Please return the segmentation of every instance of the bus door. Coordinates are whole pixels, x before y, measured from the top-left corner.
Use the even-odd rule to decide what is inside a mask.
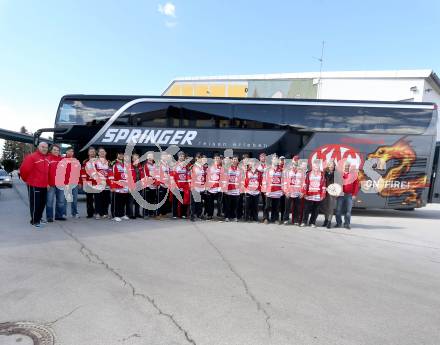
[[[431,179],[429,195],[429,199],[428,199],[430,203],[440,203],[440,148],[440,142],[438,142],[436,146],[434,159]]]

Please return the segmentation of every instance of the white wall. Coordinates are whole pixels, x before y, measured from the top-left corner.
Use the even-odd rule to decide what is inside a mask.
[[[339,99],[362,100],[395,101],[407,100],[422,101],[424,88],[424,79],[392,79],[380,78],[374,79],[370,78],[348,79],[342,79],[336,78],[334,79],[322,79],[319,95],[319,99]],[[409,89],[416,86],[418,91],[414,92]]]

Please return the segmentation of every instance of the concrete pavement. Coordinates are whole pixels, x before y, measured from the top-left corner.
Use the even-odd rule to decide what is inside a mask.
[[[373,345],[440,344],[440,207],[432,206],[411,212],[393,211],[371,211],[355,212],[352,230],[326,230],[262,224],[140,220],[117,223],[108,220],[76,219],[48,224],[43,231],[37,231],[29,225],[23,185],[18,185],[16,190],[1,189],[0,198],[0,322],[17,321],[39,322],[53,330],[57,344],[71,345],[158,344],[256,345],[261,344],[358,344]]]

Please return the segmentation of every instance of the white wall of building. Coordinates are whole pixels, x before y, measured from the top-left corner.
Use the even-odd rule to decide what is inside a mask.
[[[351,78],[347,79],[337,78],[330,79],[324,78],[321,81],[318,96],[321,99],[338,99],[361,100],[396,101],[408,100],[409,101],[422,101],[424,91],[425,83],[424,79],[401,79],[379,78]]]

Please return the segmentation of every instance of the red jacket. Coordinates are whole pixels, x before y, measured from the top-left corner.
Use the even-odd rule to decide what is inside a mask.
[[[190,180],[190,175],[189,168],[179,161],[174,167],[170,173],[171,181],[171,187],[177,186],[178,189],[182,191],[188,190],[189,192]]]
[[[50,153],[48,153],[46,158],[48,161],[49,165],[48,182],[49,186],[54,186],[59,185],[61,187],[62,183],[57,184],[56,182],[56,178],[57,168],[59,163],[62,159],[62,157],[60,156],[56,156]]]
[[[359,180],[357,174],[358,173],[350,173],[352,172],[346,173],[344,171],[343,176],[343,193],[346,194],[350,194],[354,196],[358,195],[359,189]]]
[[[27,183],[30,186],[35,187],[39,187],[44,188],[48,186],[49,168],[49,163],[47,159],[47,155],[44,155],[38,151],[35,152],[26,156],[20,168],[20,175],[23,181]]]
[[[91,177],[96,170],[94,163],[95,159],[90,160],[86,159],[85,161],[84,159],[81,169],[81,183],[83,186],[87,185],[91,186],[95,186],[96,184],[96,180]]]
[[[257,169],[257,170],[253,171],[249,169],[245,171],[244,186],[245,193],[251,194],[252,195],[256,195],[260,193],[261,192],[262,182],[262,176],[263,176],[262,172]]]
[[[128,168],[129,172],[126,173],[131,174],[131,180],[129,177],[127,178],[128,184],[130,190],[134,190],[136,185],[136,182],[141,181],[144,187],[145,181],[145,173],[144,168],[140,163],[136,166],[132,163],[131,163]],[[139,178],[136,177],[137,173]]]
[[[128,189],[127,174],[130,173],[129,167],[125,165],[123,161],[116,160],[113,165],[109,173],[110,187],[116,191],[114,192],[121,193],[128,193]]]
[[[321,201],[325,198],[326,192],[326,187],[324,174],[322,172],[318,172],[318,174],[314,174],[314,172],[310,170],[306,175],[304,186],[303,195],[306,200],[317,201]]]

